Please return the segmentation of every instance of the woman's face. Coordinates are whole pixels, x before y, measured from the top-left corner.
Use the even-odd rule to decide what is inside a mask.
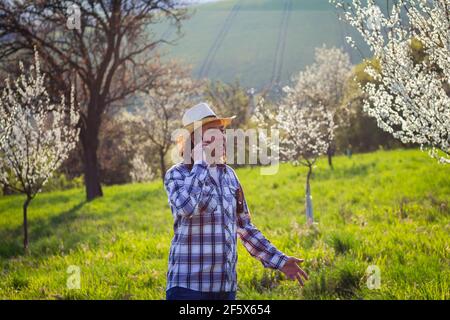
[[[212,121],[214,122],[207,123],[202,126],[202,141],[208,144],[213,142],[219,139],[221,139],[225,142],[226,137],[225,133],[225,129],[223,125],[222,125],[220,121]]]

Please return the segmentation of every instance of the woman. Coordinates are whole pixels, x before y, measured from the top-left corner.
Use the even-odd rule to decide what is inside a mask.
[[[201,103],[185,111],[182,121],[185,129],[191,133],[191,143],[183,143],[184,147],[191,145],[193,153],[192,160],[183,151],[184,161],[172,166],[165,175],[165,186],[174,220],[174,236],[171,244],[167,276],[166,299],[171,300],[180,300],[184,299],[195,300],[234,300],[236,296],[237,284],[236,268],[237,258],[237,234],[248,252],[262,263],[264,267],[282,271],[291,280],[297,279],[301,286],[309,276],[296,264],[304,260],[287,256],[270,243],[252,223],[247,204],[241,186],[234,170],[225,163],[226,156],[224,131],[234,118],[219,118],[206,103]],[[222,148],[209,148],[219,141]],[[216,157],[215,151],[223,149],[223,154]],[[201,123],[201,128],[194,130],[194,123]],[[194,136],[201,136],[200,142],[196,143]]]

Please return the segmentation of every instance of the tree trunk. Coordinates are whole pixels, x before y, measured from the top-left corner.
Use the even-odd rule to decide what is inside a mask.
[[[83,148],[84,166],[84,174],[86,193],[86,197],[88,201],[95,199],[95,198],[103,196],[102,187],[101,189],[99,166],[97,153],[99,142],[99,134],[101,122],[101,117],[98,111],[98,106],[94,106],[90,105],[89,108],[86,122],[81,131],[81,139]]]
[[[89,144],[84,148],[84,173],[86,192],[86,197],[88,201],[92,200],[103,195],[102,189],[100,183],[99,171],[97,155],[97,147]]]
[[[331,169],[333,169],[333,165],[332,161],[333,153],[334,153],[332,148],[330,145],[327,150],[328,162],[329,165]]]
[[[308,167],[308,171],[306,183],[306,212],[307,224],[309,225],[313,223],[313,212],[312,201],[310,183],[310,179],[312,172],[312,165],[309,165]]]
[[[29,248],[28,231],[28,227],[27,210],[30,202],[31,202],[32,199],[28,194],[27,197],[23,205],[23,226],[24,238],[23,243],[24,253],[27,254],[29,253]]]

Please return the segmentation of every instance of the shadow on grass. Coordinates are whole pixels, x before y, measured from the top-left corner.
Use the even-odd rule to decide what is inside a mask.
[[[153,201],[157,200],[166,201],[167,195],[162,185],[160,188],[148,189],[144,189],[129,191],[121,191],[114,194],[114,201],[118,203],[128,202],[133,203],[138,203],[144,201]],[[102,200],[109,201],[108,196]]]
[[[36,251],[41,255],[46,253],[41,247],[41,242],[47,238],[55,235],[58,229],[65,225],[67,227],[76,220],[78,211],[83,207],[86,201],[82,201],[70,209],[50,218],[46,218],[32,219],[29,223],[29,237],[31,252]],[[0,258],[8,259],[24,254],[23,245],[23,227],[22,224],[18,227],[14,228],[8,228],[0,229],[0,237],[1,241],[0,246]],[[82,234],[75,236],[72,234],[71,238],[81,240]],[[78,241],[71,241],[73,243]]]
[[[353,164],[353,165],[340,168],[338,167],[333,170],[327,168],[327,170],[317,170],[313,173],[313,177],[321,179],[340,178],[347,178],[359,176],[366,176],[371,170],[375,169],[376,165],[375,161],[370,163],[358,164]]]

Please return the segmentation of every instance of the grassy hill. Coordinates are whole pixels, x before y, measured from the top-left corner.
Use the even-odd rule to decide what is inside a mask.
[[[238,299],[439,299],[450,299],[449,239],[450,223],[450,168],[438,164],[424,153],[412,149],[356,155],[352,158],[336,157],[334,172],[328,168],[324,159],[315,170],[312,185],[317,226],[305,227],[304,206],[304,169],[284,163],[276,176],[260,176],[258,168],[239,169],[237,172],[243,185],[255,225],[282,251],[305,259],[305,267],[311,278],[303,290],[294,282],[289,281],[280,273],[266,269],[246,252],[242,244],[238,244]],[[98,298],[125,299],[165,299],[165,279],[173,222],[161,181],[152,183],[105,187],[105,197],[88,203],[84,202],[84,191],[80,189],[42,194],[30,205],[31,253],[28,257],[21,254],[21,196],[0,197],[0,299],[21,298],[46,299]],[[81,267],[81,290],[66,290],[67,269],[71,264]],[[379,266],[381,273],[381,289],[373,290],[367,289],[365,271],[369,265]]]
[[[170,58],[178,58],[193,66],[194,77],[216,79],[230,82],[238,78],[243,85],[261,89],[271,84],[284,85],[295,74],[313,62],[315,48],[324,45],[342,47],[350,54],[354,63],[360,62],[361,57],[356,50],[349,48],[344,39],[347,34],[355,35],[351,27],[338,20],[335,8],[326,0],[226,0],[193,6],[191,12],[193,18],[183,23],[184,37],[174,46],[163,45],[159,48]],[[177,37],[174,28],[162,24],[155,29],[156,33],[173,40]],[[361,45],[363,52],[365,47]]]

